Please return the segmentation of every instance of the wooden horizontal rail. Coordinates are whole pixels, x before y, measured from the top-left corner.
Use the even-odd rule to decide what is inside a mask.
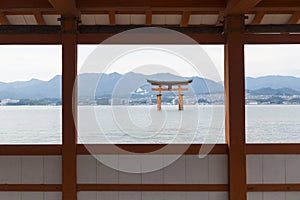
[[[0,155],[61,155],[62,151],[62,146],[60,145],[0,145]]]
[[[80,191],[228,191],[228,185],[214,184],[80,184],[78,185],[77,186],[77,190]]]
[[[168,144],[168,148],[164,148],[166,144],[118,144],[114,145],[110,144],[77,144],[77,154],[81,155],[96,154],[116,154],[145,153],[153,152],[155,154],[177,154],[182,153],[182,149],[185,148],[184,154],[198,154],[201,147],[209,149],[209,154],[228,154],[228,149],[226,144],[217,144],[212,146],[208,146],[200,144],[193,144],[189,145],[179,144]],[[62,145],[0,145],[0,155],[61,155]],[[300,143],[298,144],[246,144],[246,153],[249,154],[300,154]]]
[[[281,191],[300,191],[300,184],[248,184],[247,188],[248,192],[264,192]]]
[[[244,43],[247,44],[300,44],[300,34],[244,34]]]
[[[55,191],[60,191],[62,190],[62,186],[58,184],[0,184],[0,191],[36,191],[36,192],[41,191],[48,191],[46,192]]]
[[[155,154],[181,154],[183,149],[187,148],[184,154],[199,154],[200,147],[202,147],[203,151],[212,154],[227,154],[228,149],[226,144],[217,144],[213,146],[208,145],[194,144],[189,145],[173,144],[168,144],[166,149],[166,144],[119,144],[115,145],[109,144],[88,144],[84,145],[80,143],[77,147],[77,154],[117,154],[144,153],[148,153],[152,152]]]
[[[47,45],[56,45],[61,44],[61,38],[59,34],[0,34],[0,44],[3,45],[13,45],[11,44],[20,45],[34,45],[38,44]]]
[[[300,143],[298,144],[247,144],[246,147],[246,153],[249,154],[300,154]]]
[[[191,191],[228,191],[228,184],[77,184],[77,191]],[[63,187],[59,184],[0,184],[0,191],[12,191],[41,192],[48,192],[61,191]],[[247,191],[250,192],[300,192],[300,184],[247,184]]]

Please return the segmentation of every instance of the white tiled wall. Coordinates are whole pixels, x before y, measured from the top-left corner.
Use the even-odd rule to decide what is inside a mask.
[[[300,183],[300,155],[247,155],[247,182],[250,184],[269,184],[296,183]]]
[[[300,198],[300,192],[248,192],[247,196],[247,200],[299,200]]]
[[[0,200],[61,200],[62,198],[62,196],[60,192],[0,192]]]
[[[105,165],[90,155],[79,155],[77,160],[78,164],[77,172],[78,174],[78,183],[88,183],[135,184],[194,184],[226,184],[228,181],[227,155],[210,155],[204,158],[199,158],[198,155],[186,155],[182,156],[178,155],[152,155],[148,157],[146,156],[131,156],[127,155],[111,156],[107,155],[105,163],[110,162],[117,168],[113,169],[110,167]],[[140,173],[143,169],[149,171],[153,167],[159,170],[146,173]],[[121,171],[118,171],[118,167],[124,170],[133,171],[139,173],[129,173]],[[164,164],[170,163],[168,162],[172,160],[171,164],[163,168]],[[104,158],[101,157],[100,160]]]
[[[227,192],[79,192],[78,195],[78,200],[228,200],[228,196]]]
[[[61,156],[0,156],[0,184],[61,184]]]

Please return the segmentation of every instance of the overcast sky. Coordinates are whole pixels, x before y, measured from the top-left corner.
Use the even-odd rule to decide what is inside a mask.
[[[61,74],[61,45],[51,46],[33,46],[1,45],[0,48],[1,57],[0,62],[0,82],[8,82],[29,80],[33,78],[44,80],[48,80],[58,74]],[[246,76],[255,77],[269,75],[284,75],[300,77],[300,45],[247,45],[245,48],[245,70]],[[145,68],[134,69],[129,67],[137,63],[136,65],[144,65],[151,64],[151,59],[155,65],[159,64],[163,65],[174,66],[179,75],[186,76],[191,76],[195,74],[194,69],[188,65],[185,60],[165,52],[152,50],[150,51],[140,51],[137,53],[124,55],[119,59],[111,64],[111,69],[104,71],[108,73],[115,71],[122,73],[132,71],[148,73],[159,72],[164,68],[157,67],[148,72]],[[218,76],[205,77],[219,81],[223,78],[223,55],[224,51],[222,45],[204,45],[201,46],[211,60],[214,66],[220,75]],[[90,59],[89,55],[92,53],[96,46],[86,46],[80,45],[78,58],[79,68],[85,63],[86,59]],[[197,53],[196,49],[190,53]],[[113,50],[116,46],[108,48]],[[79,72],[83,71],[81,68]]]

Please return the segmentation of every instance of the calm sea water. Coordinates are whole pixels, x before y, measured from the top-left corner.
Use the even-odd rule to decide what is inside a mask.
[[[155,106],[98,106],[94,107],[84,106],[79,106],[79,141],[82,143],[205,143],[224,143],[224,106],[185,106],[185,110],[181,112],[177,110],[177,106],[163,106],[163,111],[157,112]],[[61,143],[61,107],[57,106],[19,106],[15,107],[3,106],[0,109],[0,144],[31,144],[36,143],[40,144]],[[246,130],[247,142],[252,143],[264,143],[268,142],[277,143],[289,143],[300,142],[300,105],[255,105],[246,107]]]

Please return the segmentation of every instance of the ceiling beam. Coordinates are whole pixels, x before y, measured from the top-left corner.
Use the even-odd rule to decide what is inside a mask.
[[[216,24],[216,26],[223,26],[224,24],[224,13],[223,12],[219,14]]]
[[[61,13],[65,17],[79,17],[80,13],[76,6],[75,0],[48,0],[54,8],[57,11]]]
[[[288,24],[297,24],[297,23],[300,19],[300,11],[298,11],[294,13],[291,17],[288,22]]]
[[[109,19],[110,25],[116,25],[116,18],[115,11],[109,11]]]
[[[45,22],[43,17],[41,13],[42,12],[37,11],[33,12],[33,13],[38,25],[45,25]]]
[[[185,27],[188,26],[191,12],[187,11],[184,11],[182,15],[182,17],[180,25],[181,27]]]
[[[252,25],[256,25],[260,24],[263,18],[265,13],[263,12],[259,12],[257,13],[256,13],[254,18],[253,19],[251,23]]]
[[[146,11],[146,21],[145,23],[147,26],[151,26],[152,24],[152,11]]]
[[[262,0],[228,0],[225,12],[226,14],[226,15],[243,14],[247,13],[248,12],[254,7]]]
[[[1,25],[9,25],[9,22],[6,16],[3,12],[0,12],[0,21]]]

